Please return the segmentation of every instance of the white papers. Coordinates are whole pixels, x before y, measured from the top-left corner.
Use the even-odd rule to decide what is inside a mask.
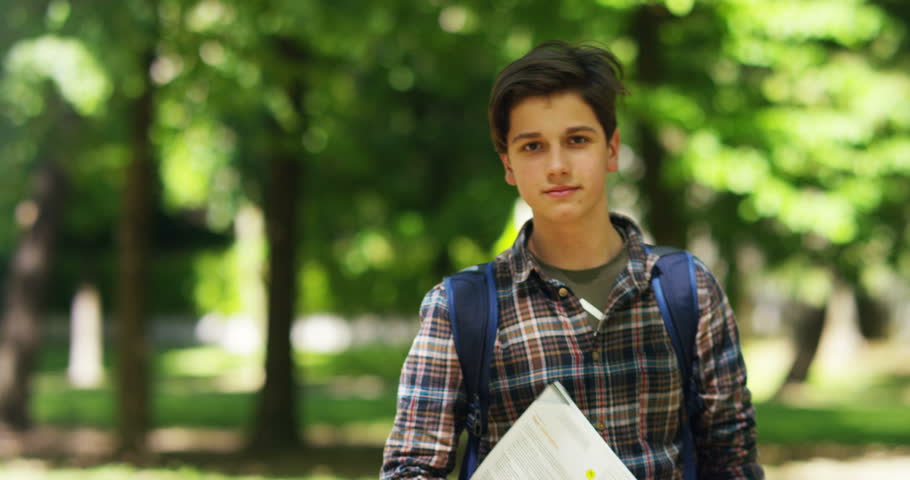
[[[636,480],[577,407],[561,385],[557,381],[546,388],[501,439],[477,469],[471,480]]]

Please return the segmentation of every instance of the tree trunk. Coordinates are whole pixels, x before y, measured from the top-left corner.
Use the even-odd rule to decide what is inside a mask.
[[[864,338],[871,340],[883,340],[887,338],[890,332],[891,324],[890,311],[887,304],[881,300],[873,296],[868,292],[862,289],[857,289],[857,299],[858,319],[860,331]]]
[[[664,176],[665,152],[659,141],[655,127],[648,119],[639,119],[636,129],[639,142],[639,154],[645,166],[644,182],[646,203],[646,222],[652,233],[657,244],[685,248],[687,241],[687,232],[682,194],[678,189],[673,189],[668,186]],[[661,26],[669,14],[663,6],[653,5],[646,5],[638,8],[634,15],[633,24],[634,34],[639,50],[636,60],[639,82],[643,85],[650,88],[657,86],[663,79],[663,48],[660,43],[659,34]]]
[[[299,137],[305,124],[304,102],[305,86],[302,80],[309,56],[305,48],[294,39],[281,36],[271,38],[274,53],[285,63],[299,67],[287,86],[287,93],[297,116],[292,126],[275,125],[275,131],[284,130],[285,138],[276,138],[270,155],[265,200],[265,219],[268,248],[267,312],[265,382],[259,393],[257,409],[248,447],[256,452],[298,448],[301,444],[297,407],[297,386],[290,333],[296,310],[297,278],[297,222],[300,181],[302,166],[299,151]]]
[[[290,335],[295,311],[297,287],[297,238],[296,231],[298,190],[300,171],[299,160],[290,155],[285,154],[272,160],[269,165],[270,175],[266,206],[266,229],[269,245],[268,298],[265,382],[259,394],[258,410],[250,444],[251,449],[261,451],[299,447],[301,443],[298,427],[297,402],[295,373]]]
[[[796,326],[794,336],[796,353],[784,382],[775,394],[773,398],[778,401],[784,401],[798,399],[802,386],[808,377],[809,371],[817,352],[827,316],[827,306],[819,308],[811,307]]]
[[[811,370],[827,378],[836,375],[846,375],[854,373],[848,370],[862,357],[865,341],[860,330],[853,287],[837,281],[824,309],[814,309],[796,332],[796,341],[797,354],[784,384],[776,395],[777,399],[799,399],[800,385],[805,383]]]
[[[829,299],[824,327],[819,339],[813,370],[825,378],[850,374],[849,370],[862,358],[866,343],[862,335],[858,319],[856,298],[853,286],[847,284],[842,281],[837,281]]]
[[[65,177],[59,166],[52,162],[46,162],[37,170],[33,200],[21,204],[16,211],[25,228],[18,247],[12,258],[10,271],[6,283],[5,305],[0,320],[0,424],[18,431],[28,429],[32,423],[29,410],[30,383],[40,338],[40,325],[43,312],[43,303],[56,234],[59,226],[65,191]]]
[[[805,316],[803,320],[797,327],[795,333],[796,355],[786,378],[785,384],[803,383],[808,377],[809,370],[817,352],[821,336],[824,329],[828,306],[820,308],[812,308]]]
[[[144,93],[136,99],[131,110],[134,114],[133,121],[132,155],[126,171],[119,228],[118,267],[117,327],[116,331],[118,367],[117,375],[118,451],[124,458],[135,459],[142,458],[146,452],[146,436],[149,426],[149,347],[147,341],[147,276],[149,253],[150,223],[155,201],[156,169],[150,135],[153,122],[154,107],[153,86],[149,81]],[[145,72],[150,67],[154,52],[147,51],[144,60]]]

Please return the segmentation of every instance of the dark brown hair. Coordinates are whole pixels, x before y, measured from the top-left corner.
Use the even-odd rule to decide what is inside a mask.
[[[577,92],[591,108],[608,136],[616,129],[616,97],[627,92],[622,82],[623,69],[616,56],[604,48],[590,45],[572,45],[562,41],[547,41],[535,47],[524,56],[504,68],[497,77],[491,92],[488,111],[492,140],[497,151],[504,154],[507,150],[507,137],[510,126],[510,114],[513,107],[526,98],[570,91]]]

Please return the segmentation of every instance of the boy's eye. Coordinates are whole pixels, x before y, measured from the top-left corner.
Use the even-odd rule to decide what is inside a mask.
[[[570,144],[581,144],[588,143],[589,141],[588,137],[582,136],[571,136],[568,140],[569,145]]]
[[[539,142],[530,142],[524,145],[520,148],[524,151],[531,152],[539,150],[541,146]]]

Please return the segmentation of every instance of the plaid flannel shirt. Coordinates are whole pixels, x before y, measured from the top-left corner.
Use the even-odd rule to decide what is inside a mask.
[[[630,219],[613,213],[610,219],[623,238],[630,258],[627,267],[618,277],[604,310],[606,318],[596,333],[578,299],[560,281],[544,277],[526,247],[532,226],[529,220],[512,247],[495,258],[500,318],[491,369],[489,423],[480,447],[481,460],[536,397],[550,382],[560,381],[595,428],[638,479],[682,479],[681,440],[678,436],[683,393],[676,357],[650,285],[651,270],[658,258],[645,252],[641,232]],[[420,311],[422,323],[402,369],[395,422],[385,447],[381,478],[443,479],[454,467],[455,451],[464,420],[465,402],[461,371],[452,337],[444,286],[440,283],[425,296]],[[697,291],[700,314],[693,371],[706,407],[694,429],[700,478],[759,479],[764,475],[756,460],[755,423],[734,317],[723,290],[701,262],[696,260]]]

